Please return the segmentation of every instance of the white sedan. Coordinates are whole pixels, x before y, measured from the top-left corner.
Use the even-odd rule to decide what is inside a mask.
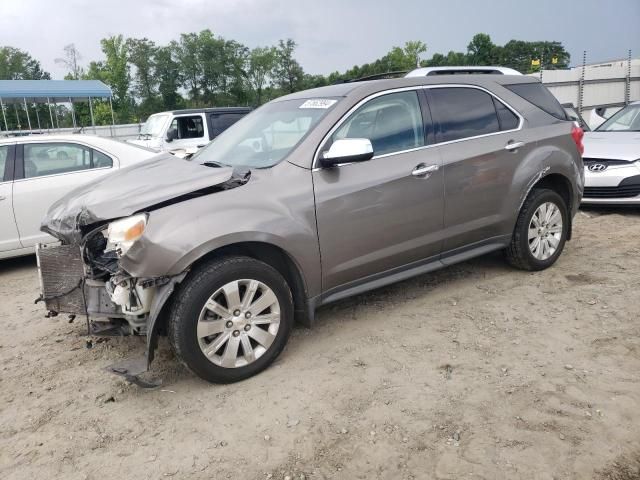
[[[590,204],[640,205],[640,102],[633,102],[615,114],[594,131],[585,133],[583,143],[585,148],[583,158],[585,169],[585,188],[582,203]]]
[[[106,138],[84,135],[34,135],[22,137],[0,139],[0,259],[25,255],[35,252],[35,244],[55,242],[54,238],[40,231],[40,222],[51,205],[69,191],[89,181],[113,171],[153,157],[158,153],[145,148]]]

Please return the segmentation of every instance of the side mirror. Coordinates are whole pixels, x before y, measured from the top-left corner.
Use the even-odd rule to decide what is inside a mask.
[[[171,142],[175,139],[177,138],[177,129],[173,128],[167,131],[166,138],[166,142]]]
[[[369,139],[363,138],[347,138],[334,141],[328,151],[323,152],[320,162],[323,167],[332,167],[339,164],[355,162],[360,162],[368,160],[372,158],[374,154],[373,148]]]

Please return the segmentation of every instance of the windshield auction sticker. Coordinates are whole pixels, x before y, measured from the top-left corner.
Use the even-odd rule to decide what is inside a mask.
[[[334,99],[308,99],[298,108],[303,109],[328,109],[338,101]]]

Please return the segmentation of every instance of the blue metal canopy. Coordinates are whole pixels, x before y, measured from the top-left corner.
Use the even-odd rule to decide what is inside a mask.
[[[26,100],[32,102],[47,102],[48,100],[69,101],[85,100],[89,98],[112,98],[112,92],[110,88],[102,82],[97,80],[0,80],[0,97],[4,103],[18,103]]]

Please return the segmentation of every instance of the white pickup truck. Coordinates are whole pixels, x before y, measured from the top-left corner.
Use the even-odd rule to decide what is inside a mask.
[[[128,142],[146,147],[158,151],[166,151],[180,155],[185,153],[191,153],[207,144],[234,123],[251,111],[251,107],[219,107],[211,108],[179,110],[162,112],[151,115],[143,125],[137,139],[128,140]]]

